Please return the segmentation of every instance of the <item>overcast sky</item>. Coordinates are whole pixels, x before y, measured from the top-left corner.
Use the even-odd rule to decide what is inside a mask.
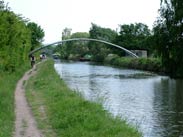
[[[35,22],[43,28],[45,32],[45,39],[44,43],[49,43],[61,40],[61,35],[63,28],[67,27],[72,29],[72,33],[77,32],[88,32],[91,26],[91,23],[94,23],[102,27],[109,28],[115,30],[120,25],[125,24],[136,23],[140,22],[148,25],[151,30],[153,23],[159,15],[158,14],[158,10],[160,7],[160,0],[4,0],[9,3],[9,7],[17,14],[21,14],[25,17],[30,19],[30,21]]]

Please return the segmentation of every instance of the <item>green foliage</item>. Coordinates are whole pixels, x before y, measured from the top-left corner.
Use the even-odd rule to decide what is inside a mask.
[[[158,58],[134,58],[120,57],[116,55],[110,55],[112,56],[108,56],[105,60],[105,63],[121,67],[136,69],[144,70],[149,71],[160,73],[164,73],[164,70],[162,66],[161,60]]]
[[[150,47],[147,43],[151,34],[150,30],[149,30],[147,25],[141,23],[138,23],[134,24],[126,25],[121,25],[120,27],[120,31],[118,36],[116,37],[116,41],[115,41],[117,44],[122,46],[128,49],[150,49]]]
[[[71,29],[65,28],[62,33],[62,39],[88,37],[93,39],[97,39],[106,41],[120,45],[128,49],[144,49],[148,50],[148,53],[151,54],[153,53],[154,40],[150,30],[149,30],[147,25],[140,23],[133,24],[127,25],[121,25],[121,29],[119,35],[116,31],[109,29],[111,28],[104,28],[92,23],[92,25],[89,32],[89,35],[84,33],[77,33],[71,34]],[[72,42],[68,42],[60,47],[55,48],[60,51],[62,58],[69,59],[73,58],[77,59],[77,58],[85,56],[87,54],[92,56],[92,61],[101,62],[103,62],[108,55],[112,53],[112,54],[116,54],[120,56],[125,56],[125,52],[115,47],[106,45],[107,44],[92,41],[86,42],[87,41],[81,42],[76,41]]]
[[[78,55],[80,57],[85,56],[83,55],[87,54],[88,50],[88,42],[86,41],[77,41],[73,42],[69,42],[68,44],[66,44],[68,50],[67,50],[69,53],[70,54]],[[88,38],[89,36],[89,34],[85,32],[76,32],[78,33],[74,33],[70,36],[71,40],[73,38]]]
[[[0,137],[11,137],[13,133],[14,127],[15,114],[14,113],[14,94],[13,92],[15,89],[16,84],[19,78],[20,78],[27,68],[26,64],[28,60],[28,54],[30,50],[31,46],[31,35],[30,31],[27,27],[26,25],[27,21],[25,20],[20,16],[13,13],[7,5],[5,5],[4,1],[0,0],[0,109],[1,107],[0,116]],[[14,72],[15,73],[10,73],[10,72]]]
[[[62,46],[58,46],[55,50],[55,52],[56,52],[60,51],[59,52],[61,56],[61,58],[76,60],[77,58],[77,60],[81,57],[82,57],[87,54],[89,49],[88,48],[88,42],[86,41],[77,41],[71,42],[73,41],[62,44]],[[71,34],[70,29],[67,28],[63,30],[62,37],[67,39],[78,38],[88,38],[89,36],[89,34],[85,32],[78,32]]]
[[[37,47],[40,46],[40,45],[43,40],[44,34],[45,36],[43,29],[35,23],[33,22],[29,22],[27,25],[27,26],[30,30],[31,34],[31,43],[32,45],[31,50],[33,50]]]
[[[14,71],[23,64],[27,61],[28,57],[28,53],[30,50],[31,45],[30,44],[30,32],[27,28],[24,20],[19,16],[10,11],[8,7],[5,8],[4,2],[2,1],[0,1],[0,8],[1,6],[0,15],[0,60],[0,68],[1,70],[10,71]]]
[[[152,36],[150,30],[149,30],[147,25],[141,23],[137,23],[135,24],[125,25],[121,25],[119,34],[116,32],[108,28],[103,28],[94,24],[92,24],[92,26],[89,32],[90,32],[90,36],[91,38],[100,39],[106,41],[108,41],[112,43],[117,43],[115,44],[120,45],[128,49],[144,49],[149,50],[149,53],[153,52],[152,51],[151,40],[152,42]],[[117,54],[120,56],[124,56],[125,54],[125,52],[120,50],[116,48],[111,46],[107,47],[106,45],[99,43],[94,42],[90,42],[90,46],[89,47],[91,51],[94,56],[94,61],[102,61],[106,58],[108,54],[113,53],[113,54]]]
[[[118,34],[114,31],[108,28],[103,28],[99,26],[95,25],[97,24],[92,24],[92,27],[91,27],[89,32],[90,36],[90,38],[102,40],[110,42],[113,42],[117,35]],[[110,53],[110,49],[115,49],[112,47],[108,47],[102,43],[94,42],[89,42],[90,55],[91,54],[93,55],[93,59],[94,61],[98,61],[100,62],[104,61],[105,57]]]
[[[169,1],[165,0],[162,0],[161,3],[160,15],[161,15],[159,19],[157,20],[156,25],[154,28],[154,38],[156,41],[156,48],[157,52],[162,59],[163,66],[165,67],[170,76],[175,77],[183,77],[183,59],[182,57],[183,49],[182,45],[183,41],[183,37],[182,33],[183,27],[183,21],[182,23],[183,17],[183,7],[182,0],[173,0]]]
[[[119,118],[115,118],[108,113],[107,111],[103,110],[102,105],[84,100],[81,95],[76,92],[70,90],[60,78],[55,71],[53,67],[53,62],[44,62],[44,64],[41,64],[40,69],[38,69],[38,75],[34,77],[29,81],[27,85],[27,89],[26,93],[29,99],[29,103],[30,103],[32,107],[39,111],[40,105],[44,106],[47,117],[46,120],[50,121],[46,123],[44,118],[40,123],[51,124],[52,130],[56,132],[55,136],[60,137],[60,136],[65,137],[140,137],[140,135],[135,128],[133,128],[126,124],[127,123]],[[36,118],[41,120],[41,115],[37,114],[40,116]],[[41,102],[35,103],[38,98]],[[43,131],[47,129],[42,129]]]
[[[89,32],[90,34],[90,38],[98,39],[110,42],[114,40],[117,35],[117,33],[109,28],[104,28],[92,23],[92,27],[91,27]]]
[[[39,42],[40,42],[44,35],[44,34],[41,28],[34,23],[28,23],[28,25],[27,26],[27,21],[20,16],[11,11],[9,7],[5,5],[4,1],[0,0],[0,70],[5,71],[13,72],[14,71],[22,65],[23,65],[29,60],[28,55],[31,49]],[[33,26],[33,29],[31,29],[31,26]],[[32,44],[34,45],[32,47],[31,43]]]

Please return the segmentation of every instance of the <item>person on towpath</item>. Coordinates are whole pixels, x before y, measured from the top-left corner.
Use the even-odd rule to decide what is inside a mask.
[[[34,55],[30,55],[31,67],[33,68],[35,64],[36,59]]]

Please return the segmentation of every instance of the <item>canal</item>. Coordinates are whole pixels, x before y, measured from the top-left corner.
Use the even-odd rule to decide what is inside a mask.
[[[109,66],[106,66],[91,64],[87,62],[55,62],[55,68],[61,77],[67,84],[71,88],[78,91],[88,100],[98,102],[103,104],[103,107],[115,116],[119,116],[124,119],[126,119],[129,123],[134,125],[142,132],[144,137],[183,137],[183,80],[173,80],[168,77],[164,76],[152,75],[149,73],[142,71],[135,70],[114,68]]]

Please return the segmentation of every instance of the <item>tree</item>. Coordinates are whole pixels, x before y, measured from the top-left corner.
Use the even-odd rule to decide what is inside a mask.
[[[86,53],[87,55],[88,49],[88,41],[76,41],[72,42],[69,42],[70,46],[69,45],[71,53],[77,55],[81,56],[80,57],[85,55]],[[77,33],[73,33],[70,38],[72,39],[73,38],[88,38],[89,36],[89,34],[85,32],[75,32]]]
[[[41,43],[43,40],[45,33],[44,35],[44,30],[37,24],[33,22],[29,22],[27,25],[27,26],[29,29],[31,33],[31,43],[32,45],[31,50],[33,50],[37,47],[41,45]]]
[[[58,48],[57,46],[57,48],[60,52],[62,58],[68,58],[72,56],[73,59],[79,58],[85,55],[86,53],[87,55],[88,49],[88,42],[86,41],[76,41],[72,42],[73,41],[69,42],[62,44],[63,45]],[[78,32],[71,34],[71,29],[65,28],[62,33],[62,39],[67,39],[71,38],[69,39],[76,38],[88,38],[89,36],[89,34],[85,32]]]
[[[150,30],[149,30],[147,25],[141,23],[137,23],[135,24],[131,24],[129,25],[125,24],[120,26],[120,30],[119,34],[116,39],[115,43],[117,43],[117,44],[122,46],[128,49],[147,49],[151,48],[147,46],[147,42],[148,38],[152,35],[151,34]]]
[[[163,66],[164,66],[167,72],[168,73],[173,77],[183,77],[183,59],[182,57],[183,49],[182,45],[183,41],[183,9],[183,5],[182,0],[170,0],[172,1],[166,0],[162,0],[161,2],[160,17],[157,21],[155,26],[154,29],[154,34],[156,41],[157,46],[156,48],[159,54],[159,55],[162,59]]]
[[[102,40],[110,42],[113,42],[115,39],[117,35],[117,33],[113,30],[112,30],[109,28],[103,28],[97,25],[92,23],[92,27],[91,27],[89,32],[90,36],[90,38]],[[91,53],[94,57],[95,62],[96,61],[98,61],[102,62],[107,55],[109,54],[111,49],[113,49],[113,47],[107,47],[105,44],[96,42],[89,42],[89,48]]]

